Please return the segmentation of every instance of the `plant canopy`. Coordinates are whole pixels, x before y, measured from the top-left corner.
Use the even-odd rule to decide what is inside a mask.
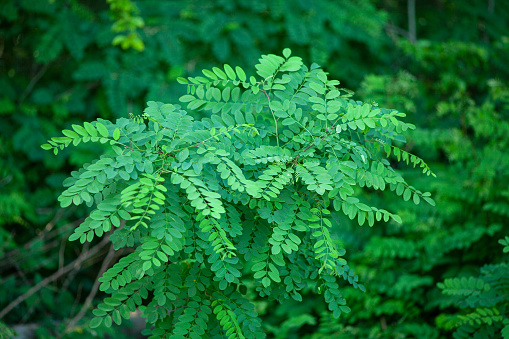
[[[90,214],[71,236],[70,241],[90,242],[99,237],[109,236],[116,250],[128,246],[131,251],[102,275],[100,289],[109,295],[94,311],[90,326],[119,324],[138,307],[147,319],[147,333],[153,338],[193,338],[208,333],[210,337],[247,338],[264,337],[258,315],[249,299],[257,295],[282,302],[288,299],[302,300],[301,290],[310,287],[323,295],[334,318],[351,311],[338,285],[342,279],[364,292],[364,287],[346,260],[345,250],[331,234],[331,228],[342,228],[338,217],[343,214],[363,225],[382,220],[401,223],[401,218],[390,211],[364,203],[357,198],[360,189],[375,191],[392,190],[406,201],[434,203],[428,192],[422,192],[409,184],[393,168],[389,159],[421,167],[424,174],[434,175],[424,161],[396,146],[405,143],[402,133],[416,127],[403,121],[404,113],[353,100],[351,91],[337,87],[340,81],[333,80],[316,64],[307,67],[286,48],[281,56],[263,55],[256,66],[256,75],[248,76],[242,68],[226,65],[203,71],[203,76],[177,79],[188,91],[180,99],[181,105],[149,101],[142,115],[118,119],[113,123],[104,119],[73,126],[41,147],[56,153],[68,146],[91,142],[112,145],[102,156],[73,173],[64,182],[65,189],[58,199],[62,207],[84,204],[91,208]]]

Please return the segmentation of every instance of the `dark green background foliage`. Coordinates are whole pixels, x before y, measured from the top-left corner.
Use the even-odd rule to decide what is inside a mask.
[[[407,33],[409,18],[406,1],[216,1],[206,5],[201,1],[140,1],[136,3],[145,25],[136,29],[145,47],[142,52],[111,45],[118,33],[111,30],[116,19],[108,14],[108,4],[96,1],[21,1],[4,1],[0,13],[1,36],[0,83],[0,272],[1,280],[0,309],[77,258],[83,247],[65,241],[87,211],[83,208],[56,210],[58,192],[65,175],[101,153],[104,148],[81,145],[56,157],[39,147],[48,138],[74,123],[140,115],[147,101],[175,102],[186,90],[176,82],[176,77],[197,75],[201,69],[226,63],[250,70],[261,54],[277,53],[288,46],[308,64],[317,62],[344,86],[356,91],[355,98],[408,113],[406,119],[418,127],[408,136],[404,149],[425,159],[439,178],[426,177],[406,165],[393,164],[412,186],[432,191],[438,207],[417,206],[385,194],[371,192],[360,199],[400,214],[404,223],[377,223],[371,228],[357,226],[344,217],[333,231],[337,244],[348,249],[346,256],[367,289],[366,294],[345,285],[340,288],[352,311],[338,320],[327,314],[323,296],[315,296],[312,290],[303,291],[303,302],[279,304],[260,299],[255,308],[260,315],[265,332],[277,338],[343,337],[348,338],[445,338],[455,331],[457,337],[498,336],[507,323],[508,289],[507,255],[498,241],[507,235],[506,220],[509,215],[508,123],[509,117],[509,39],[508,35],[509,7],[507,1],[416,1],[416,41]],[[40,337],[52,337],[62,332],[91,293],[107,247],[83,262],[80,268],[49,283],[14,308],[1,320],[9,324],[38,323]],[[88,337],[89,312],[65,336]]]

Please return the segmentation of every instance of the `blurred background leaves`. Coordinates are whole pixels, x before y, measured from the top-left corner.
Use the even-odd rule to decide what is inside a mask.
[[[315,61],[342,82],[341,86],[356,91],[355,97],[408,113],[407,121],[416,124],[418,129],[407,136],[406,149],[426,160],[439,179],[419,175],[419,169],[399,165],[399,169],[417,188],[433,190],[438,207],[408,204],[378,192],[370,192],[363,198],[402,215],[404,224],[380,223],[371,228],[354,226],[347,217],[337,221],[335,238],[350,249],[347,257],[367,288],[366,294],[344,286],[352,313],[334,321],[321,298],[311,294],[301,303],[275,304],[264,299],[257,302],[268,336],[278,338],[434,338],[509,337],[509,274],[506,255],[498,241],[508,235],[509,195],[509,2],[497,0],[449,1],[345,0],[257,0],[175,1],[3,0],[0,15],[0,299],[0,311],[38,284],[42,287],[18,304],[0,320],[10,325],[36,323],[39,338],[109,336],[120,338],[120,334],[93,331],[87,328],[87,316],[75,320],[88,296],[94,297],[94,282],[109,250],[106,245],[64,275],[62,269],[92,249],[66,242],[67,237],[85,213],[79,209],[57,210],[56,196],[67,173],[96,156],[101,150],[93,146],[79,146],[57,158],[39,148],[46,138],[73,124],[99,118],[110,119],[139,113],[147,100],[174,102],[186,89],[175,82],[176,77],[197,75],[198,70],[226,63],[250,69],[260,54],[277,53],[288,46],[308,64]],[[49,277],[56,277],[50,283],[39,284]],[[105,263],[112,265],[118,256]]]

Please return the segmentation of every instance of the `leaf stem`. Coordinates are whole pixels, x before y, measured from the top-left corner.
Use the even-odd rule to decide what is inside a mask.
[[[280,146],[279,143],[278,129],[277,125],[278,119],[276,119],[275,115],[271,107],[271,103],[270,98],[266,91],[262,89],[259,90],[264,93],[266,96],[268,100],[268,106],[271,113],[275,122],[275,128],[277,145],[278,147]]]

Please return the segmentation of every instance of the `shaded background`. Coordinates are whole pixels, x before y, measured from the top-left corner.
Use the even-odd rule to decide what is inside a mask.
[[[39,145],[73,123],[141,114],[146,101],[176,102],[186,89],[175,81],[178,76],[194,76],[202,69],[226,63],[252,70],[261,54],[279,54],[287,46],[307,63],[317,62],[345,87],[355,91],[355,98],[408,113],[407,121],[417,125],[417,130],[408,135],[405,150],[424,158],[439,178],[421,176],[419,170],[402,165],[396,166],[414,187],[433,192],[438,207],[411,204],[378,192],[364,196],[369,203],[401,214],[404,224],[376,223],[372,228],[355,226],[345,217],[335,228],[336,240],[348,249],[347,258],[367,288],[366,294],[345,285],[342,292],[353,312],[336,320],[327,312],[323,297],[309,290],[302,303],[275,304],[262,299],[255,302],[269,338],[449,338],[492,337],[509,336],[509,267],[500,240],[509,234],[506,220],[509,216],[509,2],[500,0],[437,0],[433,1],[397,0],[312,0],[136,1],[137,13],[129,1],[29,0],[1,0],[0,9],[0,321],[12,326],[30,324],[40,338],[75,338],[104,337],[121,338],[117,328],[89,330],[87,323],[91,314],[89,306],[102,297],[94,284],[99,274],[119,259],[106,243],[79,244],[66,242],[68,237],[86,214],[86,208],[59,209],[56,199],[66,174],[99,155],[102,146],[84,145],[61,152],[58,157],[42,150]],[[0,338],[9,332],[0,322]]]

